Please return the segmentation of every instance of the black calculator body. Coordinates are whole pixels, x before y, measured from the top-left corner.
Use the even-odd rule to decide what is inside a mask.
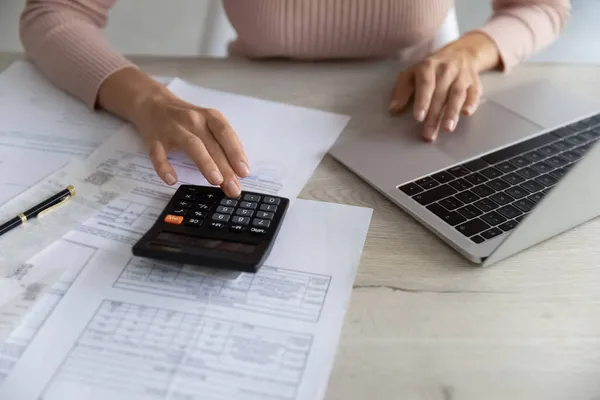
[[[150,230],[133,246],[133,254],[137,256],[192,265],[247,272],[256,272],[269,254],[289,205],[289,199],[258,193],[243,191],[238,198],[226,197],[220,188],[207,186],[181,185]]]

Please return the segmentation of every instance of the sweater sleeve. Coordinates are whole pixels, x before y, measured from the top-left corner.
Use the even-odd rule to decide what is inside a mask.
[[[502,63],[502,70],[508,71],[531,55],[552,43],[562,31],[570,15],[570,0],[493,0],[493,15],[478,31],[488,35],[498,47]]]
[[[56,86],[81,100],[91,108],[96,107],[98,89],[104,80],[113,73],[123,68],[133,66],[132,63],[112,49],[103,36],[102,29],[105,27],[109,10],[117,0],[27,0],[20,21],[20,37],[27,56]]]

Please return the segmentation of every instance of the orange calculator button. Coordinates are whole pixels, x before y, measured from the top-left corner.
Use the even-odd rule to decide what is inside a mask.
[[[170,214],[165,217],[164,221],[169,224],[181,224],[183,221],[183,217]]]

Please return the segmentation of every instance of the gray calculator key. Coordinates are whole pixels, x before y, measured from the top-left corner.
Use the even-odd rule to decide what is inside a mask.
[[[237,205],[238,201],[235,199],[227,198],[223,198],[220,202],[221,205],[225,206],[234,207]]]
[[[232,218],[232,223],[237,224],[243,225],[247,225],[250,221],[250,218],[248,217],[234,216]]]
[[[221,222],[225,222],[229,221],[230,217],[230,215],[222,214],[215,213],[214,215],[213,213],[212,219],[215,221]]]
[[[237,215],[248,217],[250,217],[253,215],[254,211],[251,209],[238,208],[235,213]]]
[[[268,220],[256,218],[254,220],[253,218],[252,224],[253,226],[261,228],[268,228],[270,225],[270,221]]]
[[[226,214],[232,214],[233,212],[233,207],[222,206],[218,206],[216,210],[217,213]]]
[[[261,198],[261,196],[252,194],[245,194],[243,198],[245,200],[251,202],[259,202]]]
[[[276,205],[268,204],[261,204],[260,206],[260,210],[270,212],[276,212],[277,208],[277,206]]]
[[[274,213],[272,212],[258,211],[256,215],[257,218],[272,220],[274,216]]]
[[[240,207],[243,208],[252,209],[256,209],[258,204],[255,202],[243,201],[240,203]]]
[[[275,197],[265,196],[263,200],[263,203],[277,205],[279,205],[280,201],[280,199]]]

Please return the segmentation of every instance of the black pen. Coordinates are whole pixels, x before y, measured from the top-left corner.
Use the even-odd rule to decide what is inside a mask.
[[[71,184],[67,188],[38,204],[26,211],[17,215],[16,217],[1,225],[0,226],[0,236],[21,225],[26,223],[30,219],[40,216],[47,212],[48,212],[61,205],[76,194],[75,189]]]

